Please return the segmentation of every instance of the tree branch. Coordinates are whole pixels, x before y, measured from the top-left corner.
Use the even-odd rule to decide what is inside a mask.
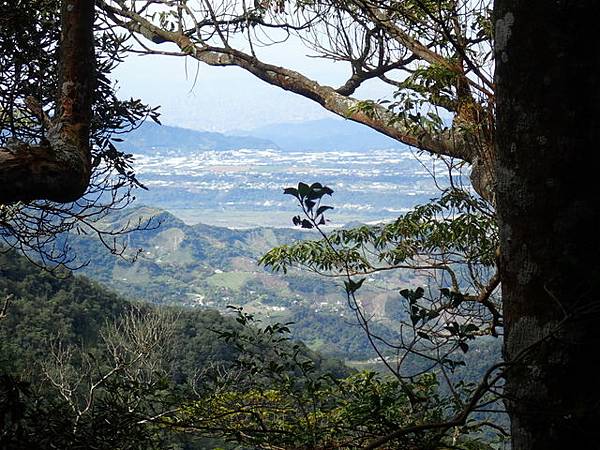
[[[63,0],[61,7],[61,23],[62,27],[61,40],[57,113],[48,131],[47,140],[35,145],[30,143],[14,141],[0,151],[0,204],[43,199],[64,203],[74,201],[83,195],[89,184],[91,172],[90,137],[90,124],[92,112],[92,101],[94,89],[94,42],[93,38],[94,8],[94,0]]]
[[[184,33],[164,30],[140,15],[130,10],[116,8],[100,0],[97,5],[110,16],[112,20],[131,31],[142,35],[153,43],[161,43],[170,42],[175,44],[192,58],[211,66],[237,66],[249,72],[267,83],[315,101],[326,109],[342,117],[368,126],[403,143],[437,155],[457,158],[471,163],[475,152],[462,138],[460,134],[450,130],[438,135],[433,135],[422,129],[417,133],[402,121],[398,121],[396,115],[385,107],[376,103],[370,104],[368,113],[360,107],[362,103],[357,99],[341,94],[332,87],[320,84],[296,71],[262,62],[253,56],[230,47],[224,48],[196,44]]]
[[[399,429],[374,441],[365,447],[364,450],[370,450],[378,448],[395,439],[411,434],[438,429],[444,431],[453,427],[464,425],[470,415],[476,408],[479,402],[484,396],[502,377],[502,373],[495,375],[492,379],[492,374],[499,369],[504,367],[506,363],[499,363],[488,368],[480,383],[473,393],[469,401],[464,408],[448,421],[428,424],[427,423]]]
[[[4,303],[1,308],[0,311],[0,320],[6,318],[8,315],[8,310],[10,303],[14,296],[13,294],[9,294],[5,296]]]
[[[394,69],[400,68],[406,65],[412,61],[412,58],[377,67],[371,70],[364,70],[360,67],[358,67],[353,75],[343,85],[336,89],[337,92],[342,95],[352,95],[363,82],[373,78],[381,78],[388,72]]]

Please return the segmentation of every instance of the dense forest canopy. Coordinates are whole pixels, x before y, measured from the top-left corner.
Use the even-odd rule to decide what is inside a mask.
[[[360,448],[385,430],[391,431],[398,422],[408,425],[442,419],[455,408],[449,397],[438,392],[435,375],[427,374],[415,381],[413,393],[419,400],[415,408],[396,382],[367,371],[358,372],[342,365],[339,361],[323,357],[286,338],[289,331],[283,323],[264,326],[242,311],[227,318],[214,311],[154,307],[146,304],[131,304],[84,278],[63,270],[58,278],[11,252],[0,255],[0,291],[15,294],[9,313],[0,324],[0,398],[3,421],[0,437],[0,448],[111,448],[237,448],[227,442],[237,442],[245,448]],[[474,421],[461,432],[461,437],[428,432],[426,427],[418,434],[394,439],[392,446],[424,441],[437,448],[446,448],[450,441],[462,448],[489,448],[476,433],[468,437],[468,430],[480,430]]]

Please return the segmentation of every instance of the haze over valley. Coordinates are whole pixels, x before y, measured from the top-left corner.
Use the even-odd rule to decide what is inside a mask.
[[[301,182],[320,182],[334,189],[334,197],[327,202],[335,208],[329,216],[333,227],[356,221],[367,222],[390,220],[440,193],[435,181],[443,185],[447,182],[446,167],[423,154],[416,155],[414,151],[362,126],[338,120],[325,120],[267,128],[256,131],[257,136],[231,136],[153,125],[147,125],[125,137],[122,147],[134,155],[139,180],[150,190],[138,193],[138,203],[166,209],[190,224],[201,223],[238,228],[260,226],[291,227],[290,217],[297,213],[295,203],[282,195],[283,189]],[[267,139],[267,130],[272,131],[272,138]],[[436,181],[431,177],[436,172]]]

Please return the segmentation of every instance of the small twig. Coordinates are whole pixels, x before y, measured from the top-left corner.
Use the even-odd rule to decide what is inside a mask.
[[[4,300],[4,303],[1,310],[0,311],[0,320],[6,318],[8,315],[7,311],[11,301],[14,297],[14,295],[12,294],[7,294]]]

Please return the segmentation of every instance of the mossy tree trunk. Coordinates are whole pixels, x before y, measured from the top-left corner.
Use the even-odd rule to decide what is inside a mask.
[[[506,380],[507,405],[512,423],[513,448],[521,450],[582,448],[591,449],[600,446],[600,391],[597,384],[597,368],[600,361],[600,220],[597,181],[598,166],[593,162],[600,142],[600,91],[599,62],[600,34],[596,32],[597,7],[594,2],[559,0],[495,0],[497,112],[497,200],[501,237],[501,269],[505,324],[505,355],[509,365]]]

